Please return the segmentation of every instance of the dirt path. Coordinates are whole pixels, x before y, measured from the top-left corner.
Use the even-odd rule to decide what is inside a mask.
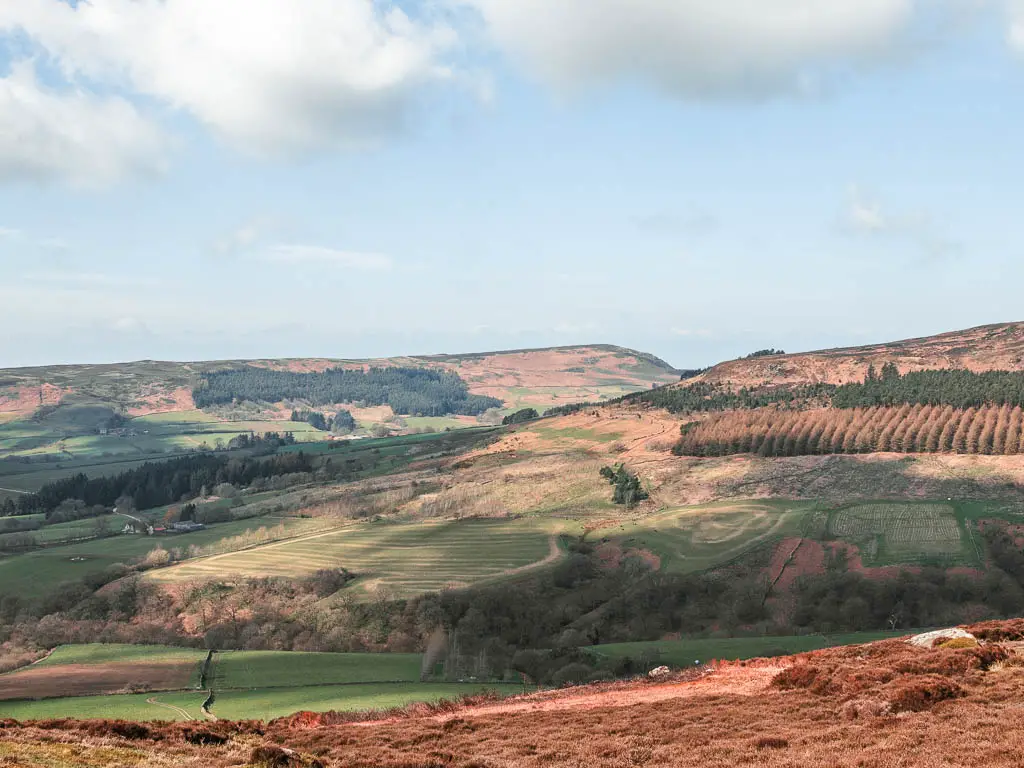
[[[549,554],[542,560],[522,566],[501,572],[501,577],[513,576],[552,564],[556,562],[562,557],[562,553],[558,545],[558,537],[552,534],[549,538]]]
[[[753,696],[763,694],[768,688],[772,679],[787,666],[782,665],[761,667],[734,667],[714,673],[693,681],[661,684],[640,683],[630,687],[601,691],[585,690],[576,693],[572,689],[556,692],[544,692],[515,699],[507,702],[464,708],[430,717],[434,722],[443,722],[457,718],[461,719],[528,712],[578,710],[613,708],[703,696]],[[375,726],[399,721],[395,718],[352,724],[360,727]]]
[[[173,705],[157,701],[156,697],[151,697],[146,700],[146,703],[170,710],[181,716],[185,721],[193,721],[195,718],[184,709]]]
[[[0,491],[24,495],[31,495],[31,492],[23,490],[1,487],[0,486]]]

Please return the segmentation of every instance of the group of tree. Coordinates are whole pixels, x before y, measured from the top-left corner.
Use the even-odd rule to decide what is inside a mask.
[[[818,384],[793,387],[782,386],[734,389],[728,385],[706,382],[698,382],[687,386],[663,387],[626,396],[620,400],[627,402],[640,403],[667,410],[672,413],[698,413],[761,408],[772,405],[780,405],[788,407],[806,407],[828,403],[835,387],[829,384]]]
[[[785,355],[785,351],[780,349],[769,348],[756,351],[745,356],[739,359],[747,360],[770,356]]]
[[[632,506],[640,501],[647,499],[649,495],[642,485],[638,475],[630,471],[622,463],[613,467],[608,465],[600,469],[600,475],[607,480],[614,487],[613,498],[614,503],[628,506]]]
[[[988,371],[979,373],[960,369],[928,370],[900,373],[896,364],[891,362],[884,365],[879,372],[871,365],[863,382],[846,384],[836,388],[832,395],[832,406],[843,408],[911,404],[952,406],[963,409],[988,405],[1024,406],[1024,372],[1006,371]]]
[[[75,500],[83,504],[85,509],[105,510],[114,506],[121,497],[129,498],[136,509],[148,509],[198,497],[204,488],[209,489],[224,483],[248,487],[256,478],[312,471],[313,465],[311,457],[302,451],[265,457],[245,457],[231,458],[215,454],[204,454],[145,464],[114,476],[91,478],[82,473],[46,484],[35,493],[21,496],[17,503],[18,514],[46,513],[48,519],[57,513],[68,500]]]
[[[533,408],[525,408],[504,417],[501,423],[505,426],[519,424],[531,421],[540,418],[538,411]]]
[[[771,546],[756,550],[729,566],[728,579],[716,572],[687,574],[653,569],[640,557],[629,554],[613,568],[586,539],[563,541],[567,555],[550,569],[542,569],[526,578],[396,600],[346,599],[344,589],[353,576],[345,571],[323,572],[301,579],[236,579],[198,583],[171,594],[144,580],[126,577],[126,566],[114,566],[35,599],[0,589],[0,640],[47,647],[74,642],[123,642],[195,645],[221,649],[332,651],[420,651],[440,627],[452,641],[451,650],[485,674],[497,676],[514,669],[540,681],[566,682],[589,678],[602,670],[625,675],[638,666],[624,662],[621,669],[603,670],[573,649],[604,643],[655,640],[672,633],[700,636],[707,633],[781,635],[939,626],[1024,614],[1024,554],[1005,531],[990,527],[980,541],[988,567],[984,575],[964,575],[925,565],[890,576],[866,575],[850,568],[843,547],[829,547],[824,572],[804,575],[782,601],[776,601],[762,574],[771,557]],[[339,600],[321,599],[340,591]]]
[[[342,434],[350,433],[356,429],[357,424],[350,411],[343,409],[338,410],[333,416],[328,416],[321,412],[304,409],[297,409],[292,411],[290,418],[292,422],[307,423],[321,431],[327,431]]]
[[[767,409],[713,415],[701,421],[683,425],[680,439],[673,450],[677,455],[716,456],[751,453],[763,456],[788,456],[885,452],[910,453],[948,453],[1009,455],[1024,454],[1024,408],[1008,404],[961,408],[950,405],[905,405],[795,411]]]
[[[315,406],[357,402],[372,406],[389,405],[395,413],[419,416],[478,415],[490,408],[503,406],[497,398],[469,394],[467,384],[454,372],[420,368],[374,368],[350,370],[336,367],[322,372],[302,373],[249,367],[206,373],[193,391],[194,403],[201,408],[240,401],[254,401],[276,403],[286,400],[300,400]]]

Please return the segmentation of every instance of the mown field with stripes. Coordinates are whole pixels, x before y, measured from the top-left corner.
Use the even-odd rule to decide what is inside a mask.
[[[358,584],[365,589],[382,590],[399,598],[450,587],[463,586],[515,573],[521,569],[558,559],[558,534],[574,532],[574,523],[557,519],[525,518],[411,522],[382,522],[354,524],[338,530],[241,551],[191,561],[149,573],[149,577],[163,582],[234,577],[293,577],[309,574],[321,569],[345,568],[361,577]]]

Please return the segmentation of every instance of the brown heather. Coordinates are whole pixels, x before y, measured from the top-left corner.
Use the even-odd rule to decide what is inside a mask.
[[[1007,768],[1024,763],[1024,733],[1017,727],[1024,694],[1024,669],[1014,651],[1024,633],[1024,620],[981,624],[967,628],[990,644],[966,648],[918,648],[897,640],[809,653],[793,658],[719,664],[709,676],[663,684],[641,681],[584,687],[501,702],[474,701],[381,714],[375,722],[350,722],[344,717],[302,715],[267,723],[192,723],[139,725],[121,722],[52,721],[23,724],[0,721],[0,766],[66,766],[131,768],[226,768],[230,766],[287,766],[293,768],[605,768],[680,766],[720,768],[742,765],[795,768],[879,768],[983,765],[992,768]]]

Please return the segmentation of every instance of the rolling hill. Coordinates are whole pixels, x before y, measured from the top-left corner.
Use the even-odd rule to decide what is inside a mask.
[[[994,370],[1024,370],[1024,323],[1003,323],[926,337],[857,347],[841,348],[804,353],[763,356],[722,362],[687,383],[704,382],[711,384],[729,384],[735,388],[780,385],[842,384],[862,380],[870,366],[880,369],[887,363],[895,363],[902,372],[936,369],[960,368],[978,372]]]

